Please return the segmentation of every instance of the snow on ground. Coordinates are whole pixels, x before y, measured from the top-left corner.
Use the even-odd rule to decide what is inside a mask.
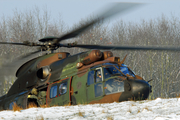
[[[44,120],[42,119],[49,120],[61,120],[65,119],[76,120],[94,120],[98,119],[103,120],[180,120],[180,98],[176,98],[166,99],[157,98],[156,100],[136,101],[130,101],[115,103],[117,102],[105,104],[95,104],[91,105],[89,104],[85,105],[67,106],[63,106],[44,108],[32,108],[19,111],[15,111],[15,112],[10,110],[2,111],[0,113],[0,120]]]

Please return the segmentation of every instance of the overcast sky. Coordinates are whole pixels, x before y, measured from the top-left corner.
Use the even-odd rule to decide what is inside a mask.
[[[72,26],[74,23],[78,23],[81,19],[85,18],[92,14],[101,9],[105,9],[103,7],[109,3],[114,1],[115,2],[126,2],[145,3],[149,3],[147,4],[142,6],[126,14],[119,16],[115,17],[112,21],[116,21],[120,19],[122,19],[126,21],[134,22],[138,22],[142,20],[143,19],[148,20],[153,19],[159,17],[163,14],[169,17],[170,17],[172,13],[175,17],[180,15],[180,1],[176,0],[154,0],[156,1],[150,0],[100,0],[49,0],[0,0],[0,17],[4,16],[8,17],[13,15],[13,11],[16,9],[21,11],[30,10],[34,8],[36,5],[39,9],[43,10],[46,6],[48,11],[52,14],[51,15],[52,19],[57,19],[58,14],[61,14],[63,20],[68,26]]]

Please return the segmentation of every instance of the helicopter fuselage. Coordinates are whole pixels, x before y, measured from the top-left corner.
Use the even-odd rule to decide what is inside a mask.
[[[70,54],[65,52],[59,53],[55,53],[42,56],[31,60],[22,65],[17,71],[16,75],[17,79],[10,89],[8,93],[0,98],[0,109],[12,109],[14,103],[23,108],[28,108],[29,103],[34,103],[38,106],[72,105],[88,103],[87,104],[99,103],[103,103],[118,102],[130,100],[142,100],[147,99],[151,91],[151,87],[147,82],[137,75],[125,65],[121,62],[119,57],[113,57],[112,52],[109,51],[101,52],[98,50],[89,50],[91,51],[81,53],[74,55],[70,56]]]

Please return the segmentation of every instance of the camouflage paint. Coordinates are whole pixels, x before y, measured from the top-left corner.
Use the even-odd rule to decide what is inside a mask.
[[[115,94],[106,95],[100,98],[98,99],[100,100],[96,100],[89,102],[89,104],[100,103],[106,103],[119,102],[119,99],[122,93],[113,93]]]
[[[129,76],[123,75],[125,76],[115,76],[124,81],[125,85],[125,92],[121,92],[107,95],[106,96],[103,88],[103,95],[96,97],[95,96],[94,84],[90,86],[87,86],[88,73],[92,67],[102,67],[102,63],[116,63],[121,65],[120,58],[118,57],[112,57],[112,52],[108,51],[103,52],[103,53],[98,50],[91,50],[89,51],[80,53],[75,55],[69,56],[69,53],[62,52],[60,53],[54,53],[38,57],[29,61],[21,66],[17,71],[16,75],[17,79],[10,89],[7,95],[0,97],[0,109],[9,109],[13,101],[16,101],[18,105],[24,107],[22,108],[27,108],[27,103],[30,98],[36,100],[35,95],[31,95],[32,88],[35,88],[44,94],[46,94],[46,106],[67,105],[73,104],[78,104],[91,103],[89,104],[98,103],[107,103],[116,101],[116,102],[129,99],[132,95],[137,96],[137,92],[139,92],[136,88],[135,84],[138,85],[142,83],[146,88],[146,92],[142,93],[147,95],[142,99],[146,99],[149,94],[148,90],[151,88],[148,83],[144,82],[141,77],[136,75],[135,77]],[[42,80],[37,75],[37,71],[43,67],[48,66],[50,72],[48,76]],[[67,83],[67,90],[65,94],[59,94],[59,85]],[[50,91],[52,86],[57,85],[57,94],[54,98],[50,98]],[[80,63],[81,67],[77,67],[77,63]],[[134,81],[138,81],[139,83],[131,82]],[[142,88],[140,92],[145,89]],[[37,102],[41,102],[38,99]],[[102,83],[104,86],[104,81]],[[41,100],[44,101],[44,99]],[[123,61],[124,62],[125,58]]]

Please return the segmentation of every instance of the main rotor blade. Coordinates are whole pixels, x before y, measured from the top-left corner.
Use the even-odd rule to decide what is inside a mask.
[[[21,59],[29,57],[32,55],[37,54],[35,53],[41,52],[40,48],[39,50],[33,52],[27,53],[27,54],[20,57],[17,59]]]
[[[36,56],[32,56],[39,52],[42,50],[36,50],[38,51],[31,52],[27,54],[14,59],[13,61],[12,59],[12,61],[2,65],[1,67],[0,65],[0,72],[1,70],[0,74],[1,78],[0,79],[0,83],[3,79],[4,81],[4,76],[14,76],[17,70],[20,66],[34,57]]]
[[[60,42],[60,41],[75,37],[79,35],[86,30],[90,28],[97,23],[102,20],[104,20],[112,16],[117,14],[118,13],[122,13],[135,7],[141,4],[135,3],[114,3],[116,4],[112,4],[110,8],[101,13],[99,16],[90,21],[86,24],[77,28],[78,29],[73,30],[70,32],[62,36],[55,41],[53,42],[57,44]]]
[[[24,43],[20,43],[8,42],[0,42],[0,44],[5,44],[18,45],[27,45]]]
[[[87,45],[77,44],[79,45],[73,44],[60,44],[60,47],[69,47],[67,48],[76,47],[88,49],[95,49],[110,50],[156,50],[161,51],[165,50],[170,51],[180,51],[180,47],[168,47],[170,46],[165,47],[161,47],[147,46],[148,47],[144,46],[108,46],[92,45]]]
[[[15,45],[19,45],[32,46],[45,46],[37,43],[25,41],[23,43],[19,43],[11,42],[0,42],[0,44],[6,44]]]

